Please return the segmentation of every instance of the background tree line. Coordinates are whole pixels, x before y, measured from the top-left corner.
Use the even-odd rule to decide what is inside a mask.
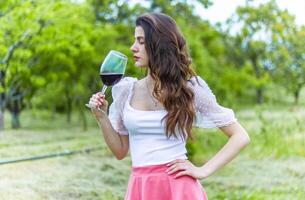
[[[109,50],[114,49],[121,51],[131,58],[131,53],[129,48],[133,41],[134,24],[136,17],[146,12],[163,12],[173,17],[177,22],[186,38],[193,62],[193,69],[207,81],[220,100],[227,104],[239,103],[248,104],[275,101],[282,102],[277,91],[285,91],[294,98],[296,105],[305,82],[305,26],[296,26],[294,17],[285,10],[281,10],[274,0],[254,7],[252,0],[246,0],[244,5],[237,8],[236,13],[224,24],[213,25],[208,21],[200,18],[198,14],[194,12],[194,7],[200,5],[206,10],[214,2],[209,0],[186,1],[172,0],[154,0],[141,4],[131,4],[131,0],[89,0],[85,1],[67,0],[9,0],[0,2],[0,128],[4,129],[4,112],[9,111],[12,117],[12,128],[20,128],[19,115],[25,109],[37,110],[46,109],[53,113],[59,112],[66,113],[68,123],[71,119],[72,112],[78,112],[84,129],[88,126],[85,115],[86,109],[84,105],[93,92],[98,91],[101,86],[98,74],[99,65]],[[145,73],[133,66],[133,62],[129,60],[126,75],[140,77]]]

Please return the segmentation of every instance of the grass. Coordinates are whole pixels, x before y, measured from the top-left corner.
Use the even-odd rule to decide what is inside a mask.
[[[129,157],[121,161],[115,160],[104,143],[100,132],[93,119],[88,116],[89,122],[89,127],[87,131],[83,131],[79,124],[78,116],[74,115],[71,124],[66,123],[65,116],[55,115],[51,117],[49,113],[40,111],[35,113],[29,111],[22,113],[21,120],[23,128],[19,130],[6,129],[4,132],[0,132],[0,160],[6,160],[17,158],[71,150],[77,150],[91,147],[100,146],[100,150],[92,152],[19,163],[0,165],[0,200],[31,199],[35,200],[46,199],[92,199],[121,200],[125,194],[131,163]],[[236,113],[239,120],[247,129],[251,138],[251,144],[235,159],[225,167],[210,177],[201,181],[211,200],[258,200],[305,199],[305,144],[305,110],[303,106],[297,107],[291,107],[287,106],[275,107],[263,105],[244,109]],[[197,129],[196,134],[196,142],[188,145],[192,160],[197,164],[201,164],[213,156],[226,143],[226,136],[217,130]],[[8,127],[9,117],[6,116],[6,127]]]

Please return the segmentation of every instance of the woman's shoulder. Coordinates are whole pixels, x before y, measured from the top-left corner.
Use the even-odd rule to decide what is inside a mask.
[[[120,97],[118,96],[123,95],[127,93],[128,93],[131,88],[133,84],[133,83],[137,82],[138,79],[133,77],[125,77],[123,78],[116,84],[112,87],[112,96],[115,98]]]
[[[192,89],[196,97],[202,100],[203,99],[208,100],[206,99],[211,100],[215,99],[215,96],[213,92],[205,80],[199,76],[193,76],[189,81],[190,88]]]
[[[131,85],[139,79],[132,77],[125,76],[127,77],[123,77],[117,84],[113,86],[113,88],[120,87],[126,87]]]
[[[194,87],[195,86],[197,86],[206,87],[207,85],[206,81],[200,76],[198,75],[194,75],[196,76],[192,76],[188,81],[189,84]]]

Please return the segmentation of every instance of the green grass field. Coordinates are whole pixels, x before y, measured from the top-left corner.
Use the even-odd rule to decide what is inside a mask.
[[[131,165],[129,157],[121,161],[117,161],[106,147],[103,141],[102,136],[95,122],[88,112],[89,128],[85,133],[80,126],[78,115],[74,115],[71,125],[66,123],[65,116],[56,115],[51,118],[49,114],[44,112],[35,113],[28,111],[21,114],[22,129],[18,130],[7,129],[0,133],[0,161],[51,153],[62,152],[69,150],[78,150],[90,147],[101,147],[96,151],[60,157],[0,165],[0,199],[10,200],[29,199],[33,200],[48,199],[102,199],[109,200],[122,199],[126,188]],[[251,136],[251,144],[233,161],[224,168],[208,178],[201,181],[208,195],[210,200],[243,200],[247,199],[260,200],[270,199],[283,200],[305,200],[305,110],[304,106],[295,107],[285,106],[270,106],[266,105],[243,109],[235,113],[241,124],[245,126]],[[189,148],[197,153],[191,154],[193,161],[197,164],[202,164],[217,152],[226,141],[226,137],[217,130],[200,129],[196,131],[197,140],[194,144],[189,144]],[[6,127],[9,126],[9,116],[6,115]]]

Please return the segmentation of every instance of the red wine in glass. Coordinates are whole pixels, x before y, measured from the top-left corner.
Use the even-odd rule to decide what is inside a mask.
[[[100,77],[103,83],[107,86],[112,86],[119,82],[122,79],[123,75],[122,73],[104,73],[100,74]]]

